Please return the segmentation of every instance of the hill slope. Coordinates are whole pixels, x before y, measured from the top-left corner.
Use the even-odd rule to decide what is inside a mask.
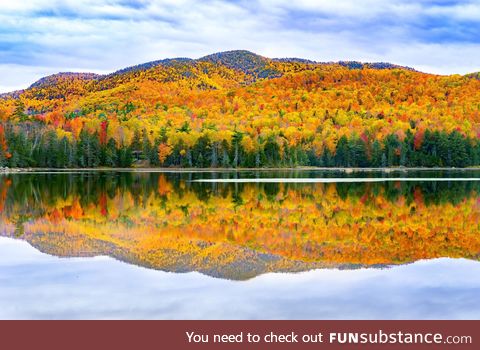
[[[128,166],[134,163],[156,166],[188,166],[209,167],[318,165],[323,166],[467,166],[480,164],[480,81],[469,76],[440,76],[418,72],[410,68],[387,63],[361,63],[357,62],[321,63],[299,59],[271,59],[246,51],[229,51],[206,56],[196,60],[183,58],[156,61],[128,68],[103,76],[78,73],[63,73],[44,78],[24,91],[5,95],[0,100],[0,165],[17,166],[84,167],[99,166]]]

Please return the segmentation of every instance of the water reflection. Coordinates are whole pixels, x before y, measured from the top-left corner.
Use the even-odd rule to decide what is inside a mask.
[[[408,263],[423,259],[446,257],[480,259],[480,183],[476,181],[407,181],[335,183],[282,183],[196,182],[201,179],[271,178],[276,177],[301,178],[379,176],[399,177],[398,173],[370,173],[354,174],[308,171],[248,172],[166,172],[90,172],[43,174],[17,174],[0,177],[0,235],[25,240],[41,251],[56,256],[85,256],[107,255],[126,262],[151,268],[179,272],[198,271],[212,276],[230,279],[247,279],[266,272],[300,271],[323,267],[353,268]],[[421,173],[406,172],[401,177],[433,177],[446,175],[436,172]],[[448,172],[448,177],[474,177],[480,173]]]
[[[436,259],[385,269],[370,269],[348,270],[325,269],[293,274],[267,274],[242,282],[211,278],[197,273],[176,274],[141,268],[116,261],[108,257],[61,259],[40,253],[24,242],[0,237],[0,319],[253,319],[478,319],[480,312],[478,297],[480,290],[480,263],[462,259]]]

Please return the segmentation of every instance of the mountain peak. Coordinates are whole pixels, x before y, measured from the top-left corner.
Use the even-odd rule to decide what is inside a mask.
[[[218,52],[204,56],[198,59],[199,60],[207,60],[214,59],[219,57],[232,58],[236,58],[244,56],[245,57],[254,57],[260,59],[262,58],[267,59],[262,56],[248,50],[227,50],[229,51],[224,51]]]
[[[271,66],[271,59],[267,58],[246,50],[234,50],[230,51],[219,52],[199,58],[197,61],[202,62],[209,62],[215,64],[220,64],[232,69],[238,70],[256,78],[270,78],[280,76],[280,72]]]

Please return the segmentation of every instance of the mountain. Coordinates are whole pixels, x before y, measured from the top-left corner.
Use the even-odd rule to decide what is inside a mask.
[[[42,78],[31,85],[30,88],[43,88],[56,85],[60,85],[65,84],[67,85],[74,81],[78,80],[83,81],[88,81],[96,79],[100,77],[100,75],[92,73],[86,73],[64,72],[51,75]]]
[[[475,75],[442,76],[418,72],[411,68],[388,63],[366,63],[347,61],[324,63],[296,58],[270,59],[245,50],[216,53],[196,59],[178,58],[154,61],[126,68],[107,75],[84,73],[61,73],[43,78],[25,90],[3,95],[0,101],[0,166],[44,166],[55,167],[128,166],[135,164],[146,166],[225,167],[293,166],[299,165],[364,167],[369,166],[450,166],[460,167],[480,164],[480,122],[478,102],[480,98],[480,82]]]
[[[208,63],[214,66],[222,66],[237,72],[241,72],[250,77],[252,81],[259,79],[269,79],[279,77],[284,74],[285,66],[295,64],[300,65],[304,68],[308,65],[340,65],[352,69],[362,69],[366,68],[377,69],[401,69],[414,70],[411,68],[383,62],[365,63],[354,61],[346,61],[322,63],[300,58],[276,58],[272,59],[261,56],[246,50],[234,50],[232,51],[220,52],[205,56],[198,59],[184,58],[185,57],[158,60],[124,68],[109,74],[103,75],[92,73],[62,72],[44,77],[32,84],[27,90],[52,88],[56,90],[63,89],[68,93],[71,86],[82,82],[85,84],[92,83],[91,85],[98,86],[103,84],[95,84],[95,82],[108,81],[119,79],[123,82],[141,73],[157,71],[163,69],[182,69],[187,72],[186,77],[194,76],[193,67],[197,66],[201,63]],[[20,94],[25,92],[25,89],[17,92],[2,94],[4,98],[12,97],[18,98]]]
[[[136,79],[140,76],[150,79],[156,79],[164,82],[176,80],[180,78],[198,78],[197,69],[201,68],[204,73],[210,74],[211,67],[223,67],[237,74],[241,72],[244,76],[230,78],[237,83],[248,84],[258,80],[277,78],[292,70],[292,66],[296,66],[293,71],[302,71],[312,66],[333,66],[338,65],[353,69],[403,69],[412,70],[414,69],[383,62],[369,63],[363,63],[355,61],[346,61],[322,63],[300,58],[276,58],[272,59],[261,56],[246,50],[236,50],[216,53],[196,59],[186,58],[175,58],[158,60],[124,68],[109,74],[101,75],[93,73],[62,72],[44,77],[30,85],[27,89],[8,93],[0,94],[0,98],[5,99],[13,98],[17,99],[23,95],[36,99],[45,99],[64,98],[70,95],[82,95],[88,92],[110,89]],[[162,79],[157,79],[161,72],[165,73]],[[211,88],[216,86],[207,84],[207,87]]]

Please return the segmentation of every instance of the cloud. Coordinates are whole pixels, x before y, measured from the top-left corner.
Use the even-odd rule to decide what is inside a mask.
[[[464,1],[432,1],[336,0],[259,0],[253,1],[133,0],[22,0],[12,1],[0,0],[0,72],[14,70],[0,82],[0,89],[4,91],[27,86],[41,74],[75,70],[101,72],[114,70],[152,60],[171,57],[198,57],[214,52],[233,49],[246,49],[271,57],[301,57],[322,61],[351,60],[374,61],[388,61],[438,73],[463,73],[480,70],[480,65],[472,59],[480,55],[480,3]]]

